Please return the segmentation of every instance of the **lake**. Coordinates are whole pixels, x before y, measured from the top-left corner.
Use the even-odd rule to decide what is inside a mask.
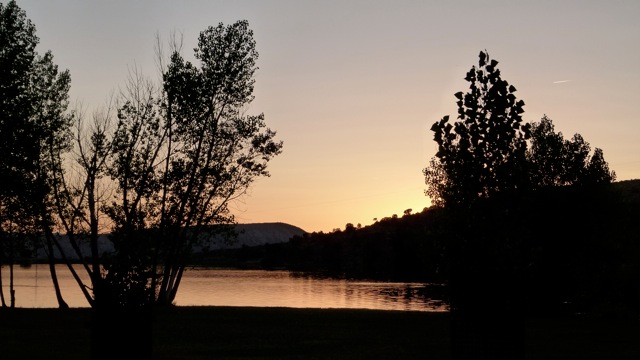
[[[367,281],[312,277],[288,271],[245,270],[202,268],[188,268],[185,272],[175,302],[176,306],[244,306],[267,307],[316,308],[350,308],[417,311],[448,311],[448,307],[441,299],[441,286],[418,283]],[[41,264],[27,267],[14,266],[14,287],[16,291],[16,306],[24,308],[44,308],[57,307],[52,283],[47,265]],[[65,301],[72,307],[89,307],[76,283],[64,265],[57,265],[60,286]],[[2,266],[2,277],[5,300],[9,305],[9,267]]]

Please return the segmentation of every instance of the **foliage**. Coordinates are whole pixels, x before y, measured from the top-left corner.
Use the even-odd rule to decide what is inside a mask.
[[[79,125],[78,142],[81,166],[85,179],[75,192],[73,217],[80,213],[80,223],[87,224],[92,243],[97,240],[101,213],[107,215],[112,225],[110,236],[116,252],[97,263],[99,255],[94,251],[92,277],[96,300],[104,300],[108,306],[136,307],[152,304],[171,304],[176,296],[182,274],[191,254],[193,246],[213,232],[230,232],[225,228],[213,224],[232,224],[234,219],[228,208],[230,202],[242,196],[257,177],[268,176],[267,163],[281,152],[282,143],[274,140],[276,133],[266,127],[264,115],[245,115],[245,109],[253,99],[254,74],[258,55],[252,33],[245,20],[227,26],[220,24],[201,32],[195,54],[198,64],[185,61],[177,50],[172,53],[167,66],[162,68],[162,84],[158,87],[134,70],[118,99],[117,120],[111,121],[108,114],[98,120],[88,136],[80,134],[84,126]],[[67,226],[68,231],[73,232],[73,226]]]
[[[531,181],[534,188],[542,188],[550,186],[581,185],[591,185],[601,183],[610,183],[615,180],[615,172],[609,170],[608,165],[604,160],[603,152],[600,148],[596,148],[590,157],[590,145],[579,134],[575,134],[571,140],[565,140],[561,132],[555,132],[552,120],[545,115],[540,122],[532,123],[530,146],[527,151],[527,157],[530,167]]]
[[[0,232],[8,235],[3,239],[14,239],[13,233],[20,233],[22,239],[27,239],[26,234],[33,235],[44,234],[46,239],[50,241],[55,223],[52,213],[56,183],[55,177],[62,173],[62,165],[58,155],[69,150],[72,116],[67,112],[70,77],[68,70],[60,72],[53,62],[53,55],[49,51],[42,55],[37,54],[36,47],[39,41],[35,27],[13,0],[6,5],[0,4],[0,105],[0,151],[3,155],[0,161],[0,172],[4,175],[3,185],[0,189]],[[40,236],[30,236],[33,241]],[[24,249],[30,246],[21,244]]]
[[[578,133],[569,141],[563,139],[562,134],[554,132],[550,119],[544,117],[540,123],[531,125],[522,121],[524,101],[515,98],[515,87],[502,80],[497,61],[491,59],[485,50],[479,53],[479,67],[473,66],[464,79],[470,83],[469,91],[456,93],[458,112],[457,121],[451,123],[447,115],[433,125],[434,139],[438,145],[438,151],[423,171],[427,187],[426,193],[435,205],[444,209],[448,222],[445,227],[449,240],[446,252],[449,274],[450,306],[454,314],[453,335],[454,358],[466,358],[480,354],[480,358],[519,358],[524,354],[523,327],[519,321],[522,317],[528,293],[532,287],[525,285],[530,267],[539,261],[530,258],[536,251],[537,239],[528,237],[539,229],[547,229],[548,222],[538,222],[533,230],[528,221],[532,214],[527,212],[527,208],[538,204],[526,198],[541,189],[546,190],[561,185],[579,185],[608,184],[616,177],[603,159],[602,150],[597,148],[590,160],[590,146]],[[490,323],[489,314],[497,316],[487,331],[476,331],[477,324]],[[569,208],[571,215],[582,214],[577,209]],[[572,268],[584,268],[583,264],[572,264]],[[527,149],[529,137],[532,148]],[[536,274],[532,278],[537,280],[541,277]],[[564,205],[548,202],[554,206]],[[579,250],[589,249],[588,245]],[[551,248],[545,244],[544,250]]]
[[[515,87],[502,80],[497,60],[490,59],[487,51],[482,51],[479,56],[479,65],[472,67],[464,79],[470,83],[469,91],[456,93],[458,112],[457,121],[451,122],[449,116],[445,116],[431,127],[439,149],[423,171],[427,188],[426,193],[435,205],[469,205],[478,199],[487,198],[499,193],[543,188],[549,186],[578,185],[589,185],[609,183],[615,180],[615,172],[609,170],[601,149],[596,148],[591,156],[590,145],[577,133],[569,140],[565,140],[561,132],[556,133],[551,120],[546,115],[537,123],[525,123],[522,118],[524,102],[515,98]]]
[[[427,193],[435,204],[441,205],[450,204],[461,205],[479,198],[486,198],[497,192],[513,190],[526,186],[525,152],[529,129],[522,119],[524,102],[515,98],[515,87],[503,80],[496,60],[490,59],[488,53],[480,51],[478,67],[473,66],[464,79],[469,82],[469,91],[456,93],[458,112],[457,121],[451,122],[449,116],[445,116],[430,128],[438,145],[438,151],[424,172],[428,187]]]
[[[266,127],[264,115],[245,115],[246,109],[253,99],[257,54],[252,32],[245,21],[211,27],[202,32],[195,53],[198,65],[184,60],[176,47],[170,55],[168,65],[162,67],[162,84],[157,86],[133,70],[124,89],[104,111],[94,113],[90,123],[80,111],[75,118],[67,113],[67,96],[70,80],[68,72],[59,73],[50,53],[40,56],[34,51],[38,41],[33,25],[12,0],[7,6],[1,5],[0,62],[2,75],[0,109],[0,151],[7,155],[0,159],[0,169],[11,183],[0,190],[0,224],[4,231],[46,235],[48,252],[52,257],[55,249],[66,259],[54,230],[62,229],[91,279],[91,286],[86,286],[74,267],[69,268],[90,304],[99,308],[134,308],[154,303],[171,304],[176,295],[192,247],[213,231],[232,235],[230,229],[213,224],[232,224],[234,219],[228,208],[230,202],[244,195],[256,177],[268,176],[267,163],[282,151],[282,143],[274,140],[276,133]],[[107,230],[117,252],[106,256],[99,251],[98,240]],[[86,241],[90,244],[90,254],[82,254],[79,244]],[[73,145],[75,149],[71,158],[67,153]],[[166,60],[159,54],[161,65]]]

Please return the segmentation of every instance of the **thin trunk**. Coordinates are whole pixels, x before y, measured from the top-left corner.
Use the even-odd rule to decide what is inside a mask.
[[[87,300],[90,305],[93,306],[93,300],[82,280],[77,273],[76,269],[72,265],[70,260],[66,256],[60,244],[54,236],[52,239],[54,244],[60,253],[62,259],[64,263],[67,267],[74,278],[76,282],[79,286],[83,294]],[[91,272],[88,273],[91,275]]]
[[[163,269],[163,276],[158,298],[160,303],[164,305],[168,305],[171,303],[167,300],[170,298],[169,291],[171,288],[173,273],[174,262],[179,248],[176,240],[178,236],[173,226],[168,228],[168,230],[165,239],[169,244],[167,254],[164,258]]]
[[[164,269],[162,282],[159,297],[159,303],[163,305],[171,305],[171,290],[173,287],[175,276],[175,272],[172,261],[174,257],[169,257],[164,261],[168,262],[165,265]]]
[[[168,303],[171,304],[175,300],[181,279],[184,272],[185,266],[180,266],[176,275],[174,279],[174,282],[168,297]]]
[[[152,273],[153,275],[151,285],[154,290],[152,293],[153,298],[151,303],[158,303],[164,295],[163,287],[161,285],[159,290],[157,300],[155,297],[155,290],[157,285],[158,265],[158,260],[160,248],[166,244],[167,240],[167,219],[166,208],[168,185],[168,180],[167,180],[172,152],[173,133],[172,128],[173,124],[172,119],[172,110],[171,98],[168,94],[167,101],[168,101],[167,112],[167,126],[166,130],[167,138],[167,151],[162,182],[162,191],[160,215],[159,233],[156,239],[159,243],[154,248],[152,264]],[[161,284],[165,283],[163,280]]]
[[[200,168],[199,163],[203,149],[203,145],[206,135],[206,129],[203,125],[203,127],[198,134],[198,140],[195,154],[187,159],[192,161],[192,167],[189,175],[189,179],[185,190],[182,196],[180,196],[180,207],[177,214],[177,219],[180,219],[180,223],[179,226],[188,226],[188,222],[185,223],[183,220],[186,208],[190,201],[195,195],[191,193],[196,185],[198,169]]]
[[[93,166],[89,171],[87,178],[87,200],[89,213],[91,261],[91,280],[93,289],[94,301],[99,302],[103,300],[103,284],[101,275],[98,242],[98,223],[95,194],[95,175],[97,160],[95,154],[91,162]]]
[[[10,272],[9,281],[10,305],[11,309],[15,307],[15,300],[14,277],[14,249],[12,229],[10,223],[9,238],[9,274]]]
[[[0,298],[1,306],[4,308],[8,307],[7,306],[5,300],[4,292],[3,288],[2,277],[2,266],[0,263]]]
[[[47,231],[45,236],[48,250],[49,266],[50,273],[51,277],[54,287],[55,293],[59,308],[63,309],[67,309],[69,308],[68,304],[64,300],[60,288],[55,267],[55,262],[52,236],[54,235],[49,231]]]
[[[171,305],[171,304],[175,298],[175,289],[177,289],[177,283],[179,283],[180,263],[180,252],[181,254],[180,242],[175,239],[183,239],[182,235],[177,231],[172,231],[169,239],[172,243],[172,246],[169,250],[169,255],[166,256],[164,267],[163,279],[160,291],[159,303],[163,305]]]
[[[15,307],[15,298],[14,279],[14,270],[13,263],[12,261],[9,265],[10,275],[10,307],[13,308]]]
[[[2,305],[3,308],[6,308],[7,306],[4,294],[4,289],[2,279],[2,265],[3,265],[0,261],[0,301]],[[6,242],[4,241],[8,241],[9,238],[3,230],[1,231],[0,232],[0,244]],[[0,201],[0,215],[4,215],[3,211],[1,211],[1,210],[5,210],[3,206],[1,199]],[[0,253],[4,252],[4,246],[0,248]],[[3,223],[2,218],[0,218],[0,223]]]
[[[53,243],[53,233],[50,226],[50,222],[48,222],[48,212],[44,204],[44,199],[43,203],[39,204],[40,214],[38,221],[41,228],[45,236],[45,240],[47,248],[50,274],[59,308],[64,309],[68,309],[69,307],[67,303],[63,299],[59,284],[55,267],[55,261]]]

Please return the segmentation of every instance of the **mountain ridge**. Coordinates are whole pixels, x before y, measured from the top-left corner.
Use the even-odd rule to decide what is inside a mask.
[[[238,249],[247,246],[251,247],[256,246],[281,243],[289,241],[293,236],[300,236],[306,233],[306,231],[296,226],[282,222],[265,222],[261,223],[255,223],[235,224],[235,230],[238,235],[235,241],[226,241],[221,235],[215,235],[203,241],[202,245],[194,246],[194,253],[197,254],[202,252],[219,250]],[[98,250],[101,255],[113,252],[114,248],[110,240],[108,234],[100,234],[98,241]],[[58,239],[65,254],[70,260],[79,260],[72,247],[66,235],[59,235]],[[83,255],[87,257],[90,253],[89,241],[82,241],[79,245]],[[43,248],[38,248],[35,257],[38,260],[46,260],[47,256]],[[61,260],[60,253],[57,248],[54,251],[54,258]]]

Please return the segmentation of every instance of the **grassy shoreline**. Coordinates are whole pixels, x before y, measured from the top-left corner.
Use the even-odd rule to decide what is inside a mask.
[[[309,309],[242,307],[176,307],[155,312],[153,325],[153,359],[421,359],[450,359],[449,313],[337,309]],[[593,318],[546,319],[528,319],[526,328],[527,359],[565,359],[569,358],[592,359],[640,359],[640,321]],[[90,331],[90,309],[0,309],[0,359],[88,359]]]

